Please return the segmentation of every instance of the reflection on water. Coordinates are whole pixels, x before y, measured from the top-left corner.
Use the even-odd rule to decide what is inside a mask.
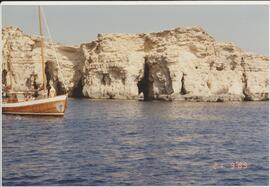
[[[10,185],[268,185],[268,102],[224,103],[201,103],[167,102],[107,101],[98,100],[94,101],[84,99],[80,100],[70,99],[68,110],[64,118],[48,117],[13,116],[3,115],[3,185]],[[244,161],[248,163],[248,169],[232,169],[228,167],[213,169],[213,164],[228,165],[238,161]]]

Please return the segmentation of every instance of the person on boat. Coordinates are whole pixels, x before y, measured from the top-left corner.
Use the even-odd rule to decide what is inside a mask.
[[[6,102],[7,100],[7,94],[6,85],[4,84],[2,84],[2,96],[3,102]]]
[[[6,98],[7,94],[6,92],[6,88],[5,84],[2,83],[2,97],[5,98]]]
[[[50,88],[48,90],[49,93],[49,97],[55,97],[56,95],[56,91],[53,85],[53,83],[54,82],[50,81],[49,86]]]
[[[11,90],[10,86],[6,86],[8,85],[2,83],[2,97],[5,101],[6,100],[11,96],[10,92]]]

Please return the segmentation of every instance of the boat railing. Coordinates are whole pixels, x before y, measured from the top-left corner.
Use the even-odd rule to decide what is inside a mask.
[[[33,91],[11,91],[8,93],[13,94],[32,94],[35,92]]]
[[[34,91],[9,91],[7,96],[2,98],[2,101],[5,103],[10,103],[23,102],[27,101],[40,99],[48,97],[40,94],[38,97],[33,97]]]

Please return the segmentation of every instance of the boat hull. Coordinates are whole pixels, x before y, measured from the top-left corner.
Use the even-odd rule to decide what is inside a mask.
[[[2,106],[2,113],[4,114],[8,114],[29,115],[48,115],[59,116],[63,116],[67,107],[67,95],[63,95],[61,96],[57,96],[52,98],[48,98],[40,99],[29,101],[14,103],[3,103]]]

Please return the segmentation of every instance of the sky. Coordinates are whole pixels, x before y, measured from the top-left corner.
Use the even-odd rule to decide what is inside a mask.
[[[218,41],[223,42],[231,42],[248,52],[253,52],[268,56],[269,52],[269,16],[268,12],[269,10],[267,5],[113,5],[45,5],[43,9],[49,26],[53,41],[65,44],[77,44],[89,42],[96,39],[98,33],[131,33],[154,32],[181,27],[187,27],[200,26]],[[2,26],[14,26],[18,27],[28,34],[38,35],[38,25],[37,6],[27,5],[2,5]]]

